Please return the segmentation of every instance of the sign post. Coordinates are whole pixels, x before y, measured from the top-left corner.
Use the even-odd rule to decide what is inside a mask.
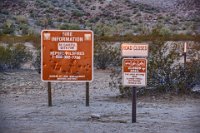
[[[184,46],[184,54],[183,52],[184,60],[184,76],[186,80],[186,66],[187,52],[187,43],[185,41]],[[187,86],[186,82],[184,82],[184,83],[184,87],[186,90]]]
[[[94,42],[93,32],[89,30],[43,30],[41,33],[41,77],[42,81],[47,82],[48,82],[48,88],[52,88],[51,87],[50,82],[87,82],[91,82],[93,79],[93,40]],[[86,97],[87,102],[89,102],[89,83],[86,86]],[[51,92],[50,90],[52,89],[48,89],[48,91],[49,97]],[[87,104],[89,107],[89,103]]]
[[[86,82],[86,106],[89,106],[89,82]]]
[[[136,98],[137,100],[136,96],[137,98],[136,91],[136,87],[132,87],[132,123],[135,123],[136,121]]]
[[[52,95],[51,90],[51,82],[48,82],[48,106],[52,106],[52,96],[51,93]]]
[[[184,47],[184,51],[183,56],[184,54],[184,67],[186,67],[186,59],[187,53],[186,55],[187,49],[187,43],[185,41]]]
[[[123,57],[128,57],[130,58],[123,58],[122,65],[122,82],[123,86],[128,86],[132,87],[132,123],[135,123],[136,121],[136,101],[137,97],[136,92],[137,87],[142,87],[147,85],[147,59],[145,58],[133,58],[134,57],[147,57],[148,55],[148,44],[139,43],[135,43],[131,44],[129,43],[125,43],[121,45],[121,52]]]

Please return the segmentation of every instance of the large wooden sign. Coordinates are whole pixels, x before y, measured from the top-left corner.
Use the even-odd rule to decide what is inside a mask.
[[[146,86],[147,82],[147,59],[143,58],[124,58],[123,61],[123,85],[126,86]]]
[[[41,73],[42,71],[41,77],[43,81],[64,81],[68,82],[79,81],[92,81],[93,77],[93,32],[89,30],[43,30],[41,33]]]
[[[123,57],[147,57],[148,55],[148,44],[144,43],[123,43],[121,46],[121,53]]]

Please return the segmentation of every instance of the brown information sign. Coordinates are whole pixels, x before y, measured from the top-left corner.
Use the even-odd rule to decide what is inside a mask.
[[[147,82],[147,59],[143,58],[124,58],[123,61],[123,85],[128,86],[146,86]]]
[[[89,30],[43,30],[41,33],[41,73],[42,71],[41,77],[43,81],[61,81],[72,82],[83,81],[83,82],[87,81],[92,81],[93,77],[93,32]]]

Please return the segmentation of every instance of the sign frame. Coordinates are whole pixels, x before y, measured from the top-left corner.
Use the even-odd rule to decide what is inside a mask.
[[[146,87],[147,85],[147,68],[148,60],[145,58],[123,58],[122,63],[122,84],[123,86],[132,87]],[[124,84],[124,79],[125,81],[124,77],[125,79],[124,75],[125,71],[124,73],[124,64],[125,60],[145,60],[146,62],[145,68],[146,70],[144,74],[145,78],[144,76],[145,84],[143,85],[144,84],[138,85],[133,85],[129,84],[131,85]],[[133,72],[131,73],[135,73],[137,72]]]
[[[94,34],[92,30],[57,30],[49,29],[51,30],[45,29],[41,31],[41,54],[40,52],[41,56],[41,80],[44,82],[92,82],[94,78]],[[92,46],[91,47],[92,49],[91,54],[92,52],[91,59],[92,62],[91,67],[91,80],[44,80],[43,77],[43,54],[44,56],[43,47],[43,32],[46,32],[44,31],[48,31],[53,32],[51,31],[58,32],[91,32],[92,36],[91,35],[92,42],[91,40],[92,44]]]
[[[121,56],[124,57],[148,57],[149,51],[149,44],[145,43],[122,43],[121,46]],[[147,47],[143,52],[145,53],[141,54],[141,51],[139,52],[140,51],[136,52],[137,51],[133,48],[136,47],[136,49],[139,45],[139,48],[137,49],[142,49],[142,47]],[[131,48],[128,52],[126,49],[126,52],[123,48],[123,46],[131,47]]]

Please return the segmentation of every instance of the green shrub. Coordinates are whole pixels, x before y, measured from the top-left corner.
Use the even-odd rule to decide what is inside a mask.
[[[155,40],[150,44],[147,71],[148,69],[147,76],[148,80],[147,81],[147,87],[140,88],[141,92],[146,92],[148,87],[148,92],[154,92],[171,93],[180,94],[184,93],[187,94],[191,92],[191,90],[195,85],[200,84],[200,58],[199,60],[200,55],[199,50],[200,50],[200,46],[198,43],[193,46],[194,48],[189,50],[188,53],[188,57],[192,56],[189,53],[195,54],[197,58],[192,58],[184,67],[184,64],[180,62],[181,58],[182,57],[180,48],[182,44],[174,42],[170,44],[163,42],[165,41],[159,40]],[[120,92],[123,96],[130,96],[131,94],[131,88],[129,87],[123,87],[122,84],[122,77],[121,68],[115,68],[117,69],[113,69],[113,71],[110,75],[110,76],[112,80],[110,83],[110,87],[113,88],[118,88]]]
[[[95,42],[95,47],[94,60],[95,66],[99,69],[106,69],[108,66],[115,67],[119,65],[119,62],[121,62],[120,58],[120,53],[119,48],[112,46],[107,45],[109,44],[104,43],[100,42],[102,43],[97,42],[96,44]]]
[[[73,24],[64,24],[60,26],[60,30],[80,30],[80,29],[79,25]]]
[[[150,46],[150,53],[148,59],[148,87],[160,89],[158,90],[163,91],[169,91],[172,89],[173,89],[174,82],[174,78],[176,78],[176,76],[174,72],[173,73],[174,69],[173,65],[178,58],[179,53],[177,52],[176,51],[176,46],[165,45],[165,43],[164,42],[160,40],[155,40]]]
[[[4,25],[0,28],[2,29],[2,33],[5,34],[14,34],[15,28],[15,27],[12,21],[8,20],[3,24]]]
[[[0,46],[0,70],[3,71],[1,70],[12,69],[18,69],[22,66],[21,65],[25,63],[32,58],[32,56],[30,52],[26,50],[26,47],[25,46],[21,44],[17,44],[16,46],[9,45],[8,47]]]
[[[22,33],[22,35],[25,35],[29,34],[29,28],[27,24],[20,24],[19,27]]]
[[[72,16],[78,17],[82,17],[84,14],[84,12],[77,10],[72,10]]]
[[[16,23],[19,24],[27,24],[28,22],[27,18],[25,18],[27,17],[23,15],[19,15],[15,17],[16,19]]]
[[[11,57],[11,52],[10,48],[5,48],[4,46],[0,46],[0,70],[2,70],[8,67],[9,61]]]

